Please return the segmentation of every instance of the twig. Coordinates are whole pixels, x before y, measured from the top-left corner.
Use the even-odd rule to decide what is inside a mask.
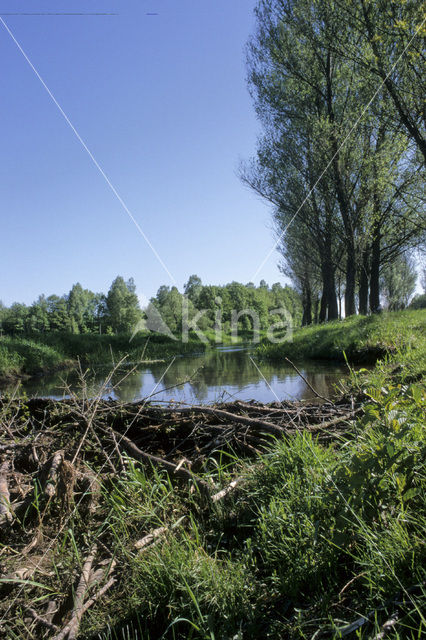
[[[54,624],[48,620],[38,615],[36,611],[32,608],[26,605],[25,610],[27,612],[31,615],[35,622],[53,631],[58,631],[58,626]]]
[[[66,637],[69,640],[75,640],[83,613],[84,600],[90,585],[90,575],[94,558],[96,554],[97,548],[96,543],[92,548],[83,565],[82,572],[75,594],[73,611],[70,622],[64,627],[60,633],[55,636],[53,640],[64,640]]]
[[[112,577],[107,583],[81,606],[80,613],[80,621],[84,614],[97,600],[101,598],[110,587],[116,582],[116,578]],[[72,631],[71,625],[72,623],[72,619],[62,630],[59,634],[55,636],[52,640],[63,640],[67,638],[71,640],[77,636],[71,635]]]
[[[294,364],[291,360],[286,357],[285,358],[285,359],[295,370],[305,383],[311,390],[315,395],[316,396],[330,404],[334,403],[329,399],[323,396],[317,392],[314,388],[308,381]]]
[[[173,409],[172,413],[202,413],[215,416],[221,418],[246,425],[256,427],[274,435],[282,436],[286,432],[285,428],[270,422],[268,422],[255,418],[250,418],[230,413],[231,412],[205,406],[195,406],[191,407],[188,407]]]
[[[152,546],[158,543],[161,537],[165,535],[168,532],[178,527],[186,518],[186,516],[181,516],[173,525],[160,527],[154,530],[136,542],[135,542],[134,546],[140,554],[147,546]]]

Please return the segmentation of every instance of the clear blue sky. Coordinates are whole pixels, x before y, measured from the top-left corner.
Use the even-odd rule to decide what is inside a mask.
[[[174,277],[180,289],[191,273],[197,273],[206,284],[249,281],[273,244],[269,207],[242,185],[236,174],[239,161],[253,155],[260,130],[246,85],[244,45],[254,26],[253,0],[22,0],[0,0],[1,15]],[[0,105],[1,150],[1,213],[0,298],[7,306],[14,301],[30,303],[41,293],[67,293],[75,281],[95,291],[106,291],[116,274],[135,278],[139,295],[153,296],[160,285],[173,283],[149,248],[3,26],[0,23],[0,55],[2,98]],[[118,16],[8,16],[3,14],[19,11],[118,12]],[[270,283],[281,280],[275,252],[259,275]]]

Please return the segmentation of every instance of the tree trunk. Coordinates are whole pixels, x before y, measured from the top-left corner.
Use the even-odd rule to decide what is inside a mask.
[[[367,248],[363,253],[363,258],[360,272],[359,291],[359,313],[362,315],[367,315],[368,311],[368,290],[369,284],[368,280],[369,278],[369,252]]]
[[[355,249],[352,237],[348,243],[347,250],[346,273],[345,303],[345,318],[355,314],[356,314],[355,299],[356,275],[356,258]]]
[[[319,322],[321,323],[326,321],[327,319],[327,295],[326,286],[324,282],[323,285],[323,290],[320,303],[319,318]]]
[[[310,325],[312,322],[312,299],[311,292],[310,283],[308,278],[306,278],[303,284],[302,297],[303,311],[302,326]]]
[[[330,264],[330,269],[328,285],[328,320],[333,320],[338,319],[338,309],[337,300],[335,278],[334,268]]]
[[[379,225],[375,223],[373,231],[372,252],[370,279],[370,309],[371,313],[378,313],[380,310],[380,285],[379,281],[380,273],[380,236]]]

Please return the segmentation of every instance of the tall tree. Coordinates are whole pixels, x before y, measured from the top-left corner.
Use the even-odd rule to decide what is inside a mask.
[[[124,333],[131,332],[141,318],[141,312],[137,296],[134,282],[132,278],[125,282],[121,276],[117,276],[117,278],[113,281],[106,297],[106,308],[109,324],[114,332],[119,333]]]

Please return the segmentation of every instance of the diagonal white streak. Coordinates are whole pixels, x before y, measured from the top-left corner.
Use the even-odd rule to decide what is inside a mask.
[[[370,100],[362,111],[360,115],[340,145],[319,176],[286,226],[251,278],[253,282],[276,249],[290,226],[298,215],[301,210],[314,191],[321,180],[339,153],[361,121],[371,104],[381,90],[386,81],[390,76],[405,53],[413,40],[426,22],[426,17],[419,26],[395,62],[386,76],[380,84]]]
[[[171,281],[176,285],[176,281],[160,256],[125,203],[120,195],[108,177],[67,115],[49,88],[8,26],[0,15],[0,22],[3,26],[34,73],[63,117],[70,128],[88,155],[99,172],[122,207],[161,265],[168,275]]]

